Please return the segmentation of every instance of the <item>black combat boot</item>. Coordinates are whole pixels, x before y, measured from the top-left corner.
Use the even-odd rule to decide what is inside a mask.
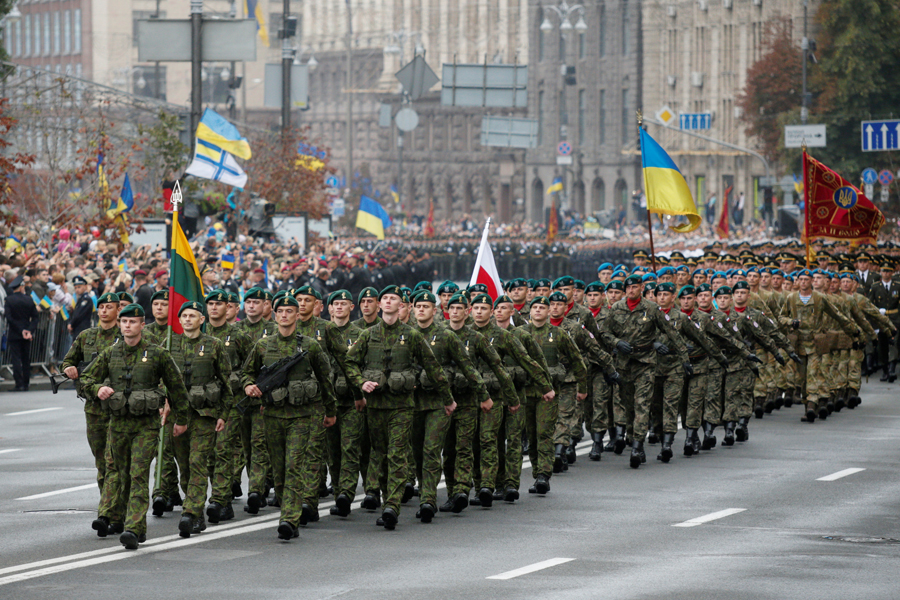
[[[451,512],[453,509],[453,497],[449,495],[447,501],[439,507],[439,512]]]
[[[479,490],[478,494],[478,498],[483,508],[488,508],[492,507],[493,499],[494,499],[493,492],[490,488],[483,487]]]
[[[738,421],[738,426],[735,433],[737,441],[741,442],[745,442],[749,440],[749,430],[748,428],[749,418],[745,417],[741,417]]]
[[[774,410],[780,410],[784,406],[785,400],[785,391],[782,389],[777,389],[774,395]]]
[[[819,404],[818,407],[818,415],[819,419],[823,421],[827,419],[829,415],[829,411],[825,405]]]
[[[504,502],[514,502],[520,498],[519,493],[517,489],[512,487],[507,487],[504,493],[503,498]]]
[[[550,487],[549,478],[543,474],[539,474],[536,479],[534,487],[536,493],[540,495],[544,495],[550,491]]]
[[[167,506],[167,499],[161,496],[156,496],[158,497],[153,498],[152,505],[152,515],[156,517],[161,517],[163,516]]]
[[[239,498],[243,496],[243,492],[240,481],[233,483],[231,489],[233,498]]]
[[[647,443],[653,445],[657,444],[660,440],[662,426],[657,424],[652,427],[647,438]]]
[[[222,506],[215,502],[211,502],[207,507],[207,518],[211,524],[216,524],[220,522],[221,516]]]
[[[555,456],[553,468],[553,473],[561,473],[563,469],[562,467],[563,463],[563,444],[555,444]]]
[[[423,523],[431,523],[436,512],[434,507],[429,503],[423,503],[420,507],[419,513],[418,513],[420,521]]]
[[[783,404],[785,408],[791,408],[793,404],[794,400],[794,392],[793,388],[788,388],[790,389],[783,390],[783,400],[784,404]]]
[[[452,501],[452,507],[451,512],[458,514],[462,512],[469,504],[468,493],[459,492],[453,496]]]
[[[806,422],[813,423],[816,419],[818,414],[816,402],[807,402],[807,408],[805,418]]]
[[[616,433],[616,428],[611,426],[607,431],[609,439],[604,449],[605,451],[609,452],[613,451],[615,447]]]
[[[717,441],[714,432],[716,426],[708,422],[704,422],[704,439],[702,443],[702,450],[709,450],[715,448]]]
[[[733,421],[729,421],[724,424],[725,432],[723,440],[723,446],[733,446],[735,442],[735,437],[734,432],[737,424]]]
[[[129,531],[124,531],[119,539],[120,543],[128,550],[135,550],[138,548],[139,540],[139,536],[133,532]]]
[[[693,437],[696,433],[696,428],[686,428],[686,435],[683,452],[684,456],[691,456],[694,454],[693,443]]]
[[[568,457],[565,448],[568,448],[563,444],[563,450],[560,455],[561,459],[561,464],[562,472],[567,472],[569,467],[568,464]]]
[[[293,538],[299,537],[299,529],[292,524],[286,521],[281,521],[278,526],[277,529],[278,538],[285,541],[288,541]]]
[[[754,407],[753,411],[756,418],[760,419],[763,418],[764,410],[764,405],[765,397],[754,396]]]
[[[383,521],[383,525],[386,530],[395,530],[398,520],[398,515],[393,508],[387,507],[383,512],[381,517]]]
[[[234,519],[234,513],[233,508],[230,502],[223,506],[220,516],[220,522],[229,520]]]
[[[603,433],[591,433],[592,444],[592,448],[588,456],[589,460],[594,461],[600,461],[602,457],[602,453],[604,449],[602,442],[603,437]]]
[[[639,440],[635,439],[632,444],[632,452],[630,458],[630,464],[631,468],[636,469],[640,467],[640,465],[646,462],[646,456],[644,450],[644,445],[643,440]]]
[[[896,371],[896,367],[897,361],[890,361],[888,369],[888,382],[893,383],[897,378]]]
[[[771,414],[773,410],[777,407],[776,399],[778,394],[777,391],[773,391],[768,393],[765,399],[764,410],[766,414]]]
[[[837,392],[833,392],[827,399],[825,404],[828,415],[830,415],[834,412]]]
[[[352,500],[346,493],[341,493],[336,497],[334,509],[331,513],[341,517],[346,517],[350,515]]]
[[[413,483],[407,482],[404,487],[404,491],[401,500],[401,504],[405,504],[415,496],[415,487]]]
[[[381,506],[380,499],[375,494],[367,493],[361,503],[361,508],[372,511],[375,510]]]
[[[855,409],[861,402],[859,395],[859,390],[850,388],[848,391],[847,406],[850,409]]]
[[[613,450],[616,455],[621,455],[626,447],[626,427],[623,425],[616,425],[615,430],[615,435],[614,446]]]
[[[675,435],[674,433],[664,433],[662,437],[662,446],[661,451],[657,458],[659,460],[665,463],[669,462],[673,456],[672,445],[674,441]]]
[[[193,517],[189,514],[183,514],[179,522],[178,528],[180,537],[186,538],[190,538],[193,528]]]
[[[699,437],[699,433],[697,428],[694,428],[691,442],[693,447],[693,454],[699,454],[701,450],[702,446],[701,441]]]
[[[576,440],[572,439],[571,443],[566,450],[566,459],[568,464],[573,464],[577,461],[576,448]]]
[[[107,537],[109,530],[110,522],[109,518],[101,516],[96,519],[92,522],[92,529],[97,531],[97,536],[103,538]]]
[[[251,492],[248,497],[247,502],[246,509],[248,513],[253,514],[258,514],[260,508],[266,505],[262,504],[263,500],[260,494],[256,492]]]

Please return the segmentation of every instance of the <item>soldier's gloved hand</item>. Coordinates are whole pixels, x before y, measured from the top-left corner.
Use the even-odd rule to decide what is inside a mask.
[[[687,361],[683,363],[683,365],[684,371],[686,376],[692,376],[694,373],[694,369],[692,364],[688,361]]]
[[[789,352],[789,356],[794,362],[798,364],[802,364],[803,361],[802,361],[801,357],[794,352]]]
[[[757,363],[762,364],[763,361],[757,356],[756,355],[751,353],[747,358],[748,361],[752,363]]]
[[[799,329],[800,325],[800,321],[795,319],[791,323],[791,327],[796,330],[797,329]]]
[[[851,345],[853,350],[857,350],[860,348],[860,344],[859,341],[855,340],[853,340]]]
[[[623,354],[629,355],[633,353],[633,348],[627,341],[621,340],[616,343],[616,349]]]
[[[659,355],[668,355],[670,351],[666,345],[658,341],[653,342],[653,347]]]
[[[608,373],[603,371],[604,379],[608,385],[611,385],[620,383],[621,379],[617,371],[614,370]]]
[[[721,359],[721,360],[717,358],[716,360],[722,368],[727,370],[727,368],[729,364],[728,360],[725,358]]]
[[[754,364],[751,364],[750,368],[756,377],[759,377],[760,374],[758,366]]]
[[[786,364],[786,360],[784,358],[781,354],[782,353],[776,353],[774,356],[775,360],[779,363],[779,365],[783,366]]]

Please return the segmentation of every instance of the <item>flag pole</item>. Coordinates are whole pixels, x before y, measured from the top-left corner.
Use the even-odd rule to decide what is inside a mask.
[[[806,268],[809,269],[811,265],[810,242],[810,210],[811,208],[809,200],[809,185],[807,179],[807,171],[806,167],[807,159],[807,147],[804,139],[802,143],[802,160],[804,191],[804,217],[805,229],[804,233],[806,257]]]
[[[651,213],[648,206],[647,215],[650,250],[651,267],[654,272],[656,272],[654,243],[652,229],[652,220]],[[641,108],[636,111],[639,130],[642,130],[643,117]],[[639,134],[638,143],[639,148],[643,151],[640,147],[640,136]],[[648,191],[645,189],[644,194]],[[646,189],[646,182],[645,187]]]

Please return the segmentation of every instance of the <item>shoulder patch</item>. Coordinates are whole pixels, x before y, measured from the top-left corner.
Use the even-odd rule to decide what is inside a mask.
[[[720,322],[718,323],[717,324],[719,328],[724,328],[722,323]]]

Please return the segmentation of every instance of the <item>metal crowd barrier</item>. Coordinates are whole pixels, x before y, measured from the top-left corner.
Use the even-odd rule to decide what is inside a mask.
[[[71,345],[72,340],[67,328],[67,322],[58,315],[43,309],[39,315],[37,326],[33,332],[30,355],[31,361],[32,373],[38,372],[49,376],[62,360]],[[12,369],[9,344],[5,343],[5,347],[0,348],[0,372],[12,378]],[[8,331],[8,325],[4,319],[2,326],[2,338],[6,339]]]

